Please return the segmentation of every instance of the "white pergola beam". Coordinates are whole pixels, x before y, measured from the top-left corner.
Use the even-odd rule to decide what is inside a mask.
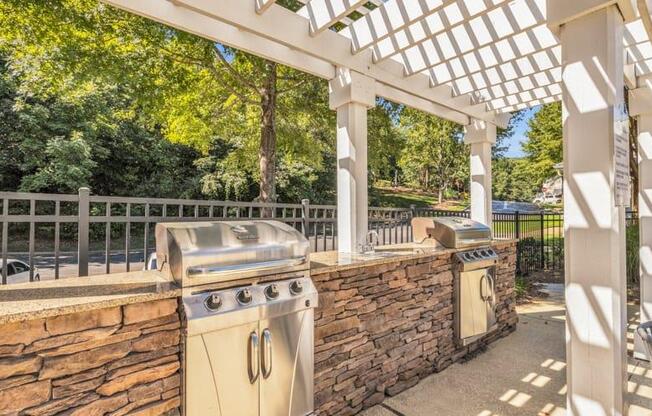
[[[540,105],[548,104],[562,100],[562,94],[535,100],[528,102],[521,103],[513,105],[509,105],[502,107],[498,106],[495,110],[499,112],[499,113],[512,112],[534,107]]]
[[[500,109],[521,103],[525,103],[532,104],[556,97],[561,97],[562,91],[560,84],[553,84],[545,87],[540,87],[530,90],[520,92],[516,94],[510,95],[492,100],[488,102],[488,107],[494,110],[500,110]]]
[[[530,55],[516,57],[510,60],[500,60],[495,65],[460,76],[448,82],[453,84],[456,90],[461,93],[465,93],[472,89],[480,90],[484,88],[514,81],[518,79],[523,79],[529,77],[535,78],[545,75],[551,71],[560,71],[561,63],[561,49],[558,45],[551,48],[538,51]],[[458,63],[452,66],[447,64],[445,68],[433,68],[428,71],[433,78],[447,77],[458,72],[455,67]],[[473,69],[468,66],[477,64],[472,60],[470,64],[468,59],[463,58],[465,68]],[[473,80],[473,85],[464,86],[465,80]]]
[[[458,0],[441,0],[419,1],[389,0],[343,30],[341,33],[352,40],[353,51],[357,53],[411,25],[417,25],[433,14],[447,6],[456,3]],[[479,3],[486,0],[473,0]]]
[[[415,97],[405,92],[384,84],[376,83],[376,93],[377,95],[393,102],[400,103],[410,102],[410,107],[457,123],[463,125],[469,124],[469,117],[463,114],[424,99],[417,97]],[[503,120],[498,123],[503,123]]]
[[[486,44],[482,44],[472,39],[470,44],[461,44],[454,40],[453,32],[447,32],[435,39],[428,40],[425,44],[416,46],[401,54],[402,61],[406,62],[406,71],[410,74],[428,70],[446,65],[451,73],[459,72],[454,70],[455,66],[459,67],[466,72],[472,72],[474,67],[480,70],[535,54],[540,54],[557,45],[557,41],[544,24],[540,24],[526,29],[505,35],[488,35],[492,40]],[[449,51],[454,48],[454,52]],[[437,78],[435,83],[439,83]]]
[[[566,23],[587,15],[614,4],[618,6],[619,11],[625,22],[629,22],[635,20],[638,15],[636,4],[636,0],[583,0],[563,1],[555,0],[555,7],[549,7],[547,15],[547,23],[550,28],[555,34],[559,34],[560,27]]]
[[[456,45],[457,42],[473,42],[476,49],[487,45],[487,36],[500,37],[499,33],[504,33],[509,25],[512,35],[521,32],[545,22],[545,0],[516,0],[508,3],[500,1],[485,6],[482,2],[459,2],[447,8],[455,6],[460,16],[450,17],[450,12],[445,9],[438,12],[429,19],[418,29],[412,26],[380,42],[373,45],[374,57],[377,61],[383,60],[402,52],[417,48],[425,43],[442,44],[464,47],[464,45]],[[472,8],[467,7],[478,3],[482,7]]]
[[[255,0],[256,4],[256,12],[260,14],[264,13],[268,8],[276,2],[276,0]]]
[[[306,5],[299,10],[297,14],[310,20],[310,32],[313,37],[327,29],[337,22],[363,5],[368,1],[366,0],[310,0]]]
[[[332,79],[335,75],[335,66],[328,62],[280,44],[206,16],[167,1],[155,0],[101,0],[105,3],[192,34],[242,50],[325,79]]]
[[[499,83],[491,84],[483,80],[482,87],[476,85],[475,93],[486,101],[494,100],[516,94],[533,90],[539,88],[549,87],[554,85],[558,85],[561,81],[561,67],[557,67],[552,69]]]
[[[335,75],[335,66],[330,63],[312,56],[227,24],[223,22],[181,6],[176,5],[171,2],[158,0],[140,0],[136,2],[128,0],[102,0],[103,2],[130,12],[195,35],[233,47],[282,64],[327,80],[333,79]],[[468,116],[462,113],[421,98],[413,96],[405,92],[386,85],[380,85],[377,95],[397,103],[423,110],[443,118],[465,125],[469,122]]]
[[[195,11],[212,17],[242,29],[327,61],[334,65],[365,74],[377,81],[420,98],[437,103],[452,110],[464,113],[468,116],[496,124],[495,113],[473,107],[463,107],[455,108],[450,105],[452,90],[450,86],[430,87],[430,78],[425,75],[416,75],[409,78],[404,77],[404,67],[396,62],[388,61],[377,65],[372,62],[371,52],[367,51],[356,55],[351,54],[350,40],[332,31],[323,31],[320,36],[309,36],[309,21],[293,12],[278,5],[272,5],[263,16],[258,15],[253,4],[243,3],[239,0],[178,0],[174,2]]]

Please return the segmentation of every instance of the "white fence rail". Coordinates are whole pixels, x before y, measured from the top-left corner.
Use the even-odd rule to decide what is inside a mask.
[[[97,273],[110,273],[116,269],[129,272],[136,264],[144,263],[154,250],[153,227],[159,222],[230,220],[261,218],[272,218],[286,223],[303,232],[310,241],[313,252],[337,249],[336,207],[332,205],[313,205],[306,199],[297,204],[268,204],[248,202],[151,198],[110,197],[90,195],[88,188],[81,188],[78,193],[69,195],[28,193],[0,192],[2,234],[1,241],[2,272],[1,283],[8,283],[8,262],[14,258],[29,264],[29,280],[35,280],[35,265],[50,275],[44,277],[56,279],[73,275],[84,276]],[[397,208],[369,208],[369,228],[378,232],[380,245],[406,242],[411,240],[410,220],[414,210]]]

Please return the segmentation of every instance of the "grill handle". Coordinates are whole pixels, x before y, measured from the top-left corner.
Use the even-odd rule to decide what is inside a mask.
[[[267,261],[222,265],[191,266],[187,268],[187,274],[189,277],[212,276],[237,272],[252,271],[263,271],[300,266],[306,263],[308,259],[304,256],[293,258]]]
[[[248,371],[249,379],[251,384],[255,383],[258,378],[259,374],[259,338],[257,333],[254,331],[249,335],[248,352]]]
[[[485,291],[486,289],[490,289],[491,288],[487,287],[491,285],[490,279],[491,279],[488,275],[483,275],[480,280],[480,296],[483,301],[487,302],[491,300],[491,294],[487,295]]]
[[[269,329],[265,329],[262,334],[263,341],[262,356],[262,373],[264,378],[267,379],[270,375],[272,371],[272,338],[271,333]]]

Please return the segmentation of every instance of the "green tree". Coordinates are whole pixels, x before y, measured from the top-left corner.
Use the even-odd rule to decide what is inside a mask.
[[[261,201],[276,200],[276,166],[320,172],[324,144],[318,141],[333,138],[322,130],[332,131],[334,123],[326,104],[326,83],[308,75],[121,11],[101,4],[94,0],[58,0],[25,2],[17,0],[0,2],[0,50],[9,51],[9,66],[28,86],[28,93],[46,99],[55,95],[73,99],[86,91],[110,85],[119,85],[118,93],[133,98],[131,111],[142,110],[148,125],[159,127],[165,136],[173,142],[191,145],[208,157],[212,146],[231,149],[230,153],[209,168],[210,157],[200,163],[208,176],[204,181],[204,189],[223,189],[221,195],[249,196],[250,180],[258,181],[258,196]],[[299,7],[300,3],[285,0],[285,6]],[[318,98],[306,106],[307,98]],[[281,149],[281,161],[277,156]]]
[[[407,182],[427,191],[437,190],[438,194],[438,202],[442,202],[445,192],[453,188],[459,191],[468,188],[468,149],[463,142],[463,130],[460,125],[420,111],[406,108],[401,115],[401,126],[405,135],[405,145],[399,163]]]
[[[561,103],[557,102],[551,104],[543,105],[529,122],[529,130],[527,134],[527,139],[522,146],[524,153],[526,154],[527,164],[526,170],[530,178],[530,183],[539,189],[545,180],[556,174],[553,165],[562,161],[563,155],[563,136],[561,108]]]

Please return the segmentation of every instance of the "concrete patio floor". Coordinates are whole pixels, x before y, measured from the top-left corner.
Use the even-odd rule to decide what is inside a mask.
[[[384,403],[360,414],[364,416],[454,416],[542,415],[559,416],[566,414],[566,368],[565,359],[563,285],[548,285],[549,297],[517,308],[520,320],[517,332],[489,346],[485,352],[467,362],[453,365],[439,374],[435,374],[423,380],[416,386],[394,397],[386,399]],[[648,363],[630,357],[628,359],[628,398],[630,405],[628,416],[652,416],[652,368]],[[630,319],[629,346],[631,351],[632,333],[636,326],[638,314],[636,306],[630,304],[628,311]]]

